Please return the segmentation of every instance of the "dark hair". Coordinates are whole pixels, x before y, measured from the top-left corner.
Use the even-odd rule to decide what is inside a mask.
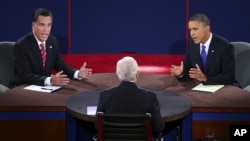
[[[36,22],[38,18],[38,16],[46,16],[44,17],[50,16],[53,20],[53,17],[52,12],[46,9],[42,8],[39,8],[33,12],[32,15],[32,22]]]
[[[189,18],[189,21],[198,21],[202,23],[204,24],[202,25],[206,25],[204,26],[209,25],[210,25],[210,21],[208,17],[206,15],[202,14],[197,14]]]

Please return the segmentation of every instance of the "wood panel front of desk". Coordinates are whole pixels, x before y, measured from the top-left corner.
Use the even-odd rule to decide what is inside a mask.
[[[23,85],[12,89],[3,94],[0,95],[0,141],[66,141],[66,108],[65,104],[67,99],[73,95],[78,93],[95,89],[101,89],[109,87],[104,83],[106,77],[115,76],[114,74],[104,74],[96,76],[96,78],[94,74],[91,79],[87,80],[77,81],[79,80],[72,80],[69,85],[65,86],[60,90],[53,93],[46,93],[27,90],[23,89],[28,85]],[[110,86],[118,82],[112,81]]]
[[[200,141],[204,140],[206,132],[211,131],[214,133],[214,138],[220,141],[230,141],[230,127],[233,125],[250,125],[250,103],[249,101],[250,97],[250,93],[243,90],[237,87],[233,86],[226,86],[214,93],[205,93],[192,91],[188,91],[181,93],[188,97],[192,102],[192,110],[191,108],[192,114],[192,137],[193,141]]]
[[[0,140],[3,141],[66,141],[66,127],[65,120],[0,120]]]
[[[11,94],[8,96],[1,97],[6,100],[5,102],[10,104],[17,101],[20,100],[24,101],[18,103],[24,106],[14,106],[16,104],[12,104],[13,106],[0,106],[0,141],[66,141],[66,131],[65,110],[65,106],[50,106],[52,105],[45,106],[46,100],[52,101],[56,101],[55,97],[46,98],[42,98],[44,94],[32,94],[26,93],[28,94]],[[53,103],[56,105],[64,102],[65,98],[60,98],[56,100],[58,101]],[[26,103],[34,106],[25,106],[22,104]],[[24,97],[19,99],[19,96]],[[33,99],[33,102],[29,101]],[[35,106],[37,105],[41,105],[43,106]],[[40,103],[39,101],[40,98]]]
[[[208,132],[212,131],[214,134],[214,138],[219,141],[230,141],[230,126],[233,125],[250,125],[250,121],[244,121],[232,120],[228,121],[214,120],[193,120],[192,123],[192,130],[193,132],[192,137],[194,141],[202,141],[205,137],[206,132]]]
[[[79,91],[73,87],[65,88],[57,92],[53,93],[45,93],[26,90],[22,89],[26,86],[21,86],[11,90],[4,94],[0,95],[0,141],[66,141],[66,123],[65,112],[66,110],[65,105],[65,101],[74,94]]]

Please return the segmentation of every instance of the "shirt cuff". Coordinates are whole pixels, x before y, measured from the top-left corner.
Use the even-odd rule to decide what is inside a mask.
[[[78,75],[79,74],[79,70],[77,70],[74,74],[74,79],[82,80],[82,78],[79,78]]]
[[[182,74],[178,76],[175,77],[179,78],[183,78],[184,76],[184,74]]]
[[[51,77],[47,77],[45,80],[44,85],[47,86],[51,86],[52,85],[51,82]]]

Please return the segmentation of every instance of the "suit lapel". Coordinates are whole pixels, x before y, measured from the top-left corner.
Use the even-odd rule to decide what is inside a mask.
[[[203,68],[202,59],[201,61],[201,56],[200,51],[201,53],[200,48],[200,44],[193,44],[193,47],[192,45],[193,48],[191,48],[190,52],[193,52],[188,54],[192,56],[189,57],[193,59],[191,66],[195,68],[197,66],[195,66],[197,63],[204,74],[205,72]]]
[[[54,57],[52,56],[56,54],[53,54],[53,46],[49,40],[47,40],[46,43],[46,54],[47,52],[46,59],[46,69],[47,71],[51,69],[49,68],[54,65],[51,65],[51,61],[54,60],[52,58]]]
[[[213,59],[216,51],[216,47],[215,44],[216,40],[215,35],[213,35],[209,48],[207,58],[206,67],[208,71],[209,67],[209,65],[210,67],[212,62],[213,64]]]
[[[200,44],[195,44],[194,48],[195,54],[194,56],[197,57],[193,60],[198,60],[200,61],[196,62],[201,68],[202,63],[201,62],[200,49]],[[194,65],[194,67],[195,67],[195,66]]]
[[[38,62],[40,67],[41,72],[43,72],[42,62],[40,48],[38,45],[36,40],[33,34],[32,35],[32,40],[31,49],[32,51],[35,55],[36,62]]]

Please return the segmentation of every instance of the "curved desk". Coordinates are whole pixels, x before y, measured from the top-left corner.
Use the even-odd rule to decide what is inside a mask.
[[[187,98],[184,96],[174,93],[175,92],[162,91],[150,90],[154,92],[155,92],[158,98],[161,110],[161,114],[164,119],[165,122],[169,122],[181,119],[188,115],[191,111],[191,101]],[[95,116],[87,115],[87,107],[90,106],[97,106],[99,97],[101,90],[95,90],[91,91],[83,92],[70,97],[66,102],[66,111],[72,116],[79,119],[89,121],[93,121]]]
[[[20,86],[10,90],[3,94],[0,94],[0,132],[5,136],[0,136],[0,140],[21,140],[32,141],[35,137],[37,141],[50,140],[56,140],[65,141],[66,139],[65,130],[68,129],[65,113],[67,109],[66,106],[68,100],[79,94],[91,91],[95,91],[118,85],[119,81],[115,73],[97,73],[92,75],[92,77],[87,80],[80,80],[82,81],[74,80],[70,81],[69,85],[64,87],[62,89],[51,94],[26,90],[22,89],[27,85]],[[193,136],[193,138],[200,138],[204,136],[204,128],[208,125],[217,127],[216,134],[217,137],[223,140],[228,140],[229,134],[229,124],[241,122],[249,122],[250,116],[250,93],[234,86],[226,86],[223,88],[212,94],[204,93],[202,92],[190,91],[191,88],[197,84],[193,83],[180,82],[173,76],[166,74],[144,74],[142,73],[139,78],[137,83],[139,87],[145,88],[157,91],[166,91],[176,93],[185,97],[192,101],[192,106],[190,115],[192,122],[189,126],[187,131],[183,131],[189,136],[182,140],[189,141],[192,137],[188,137]],[[174,120],[175,116],[168,118],[170,119],[165,118],[165,121]],[[43,126],[37,130],[37,125],[41,125]],[[231,123],[227,121],[237,121]]]

